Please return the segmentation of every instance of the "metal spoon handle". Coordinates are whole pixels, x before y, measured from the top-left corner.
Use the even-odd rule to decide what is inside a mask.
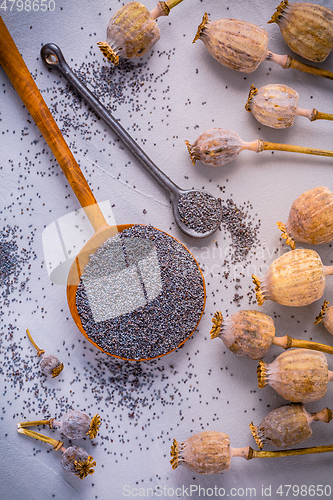
[[[152,177],[171,195],[177,196],[181,190],[167,175],[163,173],[112,115],[80,80],[69,67],[64,57],[60,48],[54,44],[45,44],[41,50],[41,56],[44,62],[51,68],[55,69],[64,76],[64,77],[97,114],[118,136],[130,150]]]

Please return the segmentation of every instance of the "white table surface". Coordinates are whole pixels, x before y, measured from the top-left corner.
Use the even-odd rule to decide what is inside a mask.
[[[256,1],[186,0],[172,11],[169,18],[159,18],[161,38],[149,55],[113,71],[95,44],[104,39],[109,18],[123,3],[115,0],[54,1],[55,11],[18,11],[18,3],[7,2],[6,11],[1,0],[0,13],[92,188],[98,202],[110,202],[116,223],[149,223],[179,238],[193,253],[204,270],[207,288],[207,305],[198,329],[182,348],[157,360],[142,363],[124,362],[105,355],[87,342],[74,324],[67,305],[65,284],[51,284],[46,267],[42,235],[46,227],[80,207],[63,174],[2,69],[0,73],[1,193],[1,228],[12,228],[10,239],[17,242],[17,279],[9,291],[2,287],[1,324],[1,439],[0,500],[83,499],[116,500],[137,495],[176,499],[177,492],[195,498],[209,497],[214,488],[227,496],[263,498],[271,491],[271,498],[286,498],[286,487],[281,497],[276,492],[280,485],[294,485],[293,497],[313,498],[310,493],[301,495],[301,485],[327,485],[333,489],[331,455],[259,460],[233,459],[231,469],[223,475],[201,476],[181,467],[173,471],[169,463],[172,438],[180,441],[201,430],[218,430],[229,434],[232,447],[256,446],[247,425],[252,421],[257,425],[270,410],[286,402],[270,388],[258,389],[256,374],[257,362],[236,357],[218,340],[210,340],[211,316],[219,309],[225,316],[241,309],[257,309],[251,279],[251,272],[261,275],[274,258],[287,250],[274,223],[278,220],[286,222],[292,201],[307,189],[321,185],[332,188],[332,159],[285,153],[243,153],[226,167],[213,169],[198,162],[193,167],[183,140],[194,141],[200,133],[213,126],[232,129],[247,141],[258,139],[332,149],[332,123],[323,121],[313,122],[298,117],[291,129],[278,131],[260,125],[244,108],[251,84],[285,83],[300,93],[300,107],[333,113],[332,81],[265,63],[249,76],[222,67],[208,54],[202,42],[191,43],[205,10],[212,20],[227,17],[247,20],[267,29],[270,36],[269,47],[273,52],[291,54],[276,25],[266,24],[276,9],[277,0]],[[230,233],[224,229],[205,241],[185,237],[175,225],[167,196],[143,170],[115,136],[78,99],[73,110],[73,95],[61,77],[45,68],[38,51],[48,41],[59,45],[72,68],[98,69],[93,81],[97,91],[104,93],[104,102],[113,105],[113,114],[161,168],[182,188],[204,188],[224,202],[230,198],[247,213],[246,221],[259,226],[257,240],[247,257],[233,265]],[[61,415],[70,409],[79,409],[91,415],[99,413],[103,422],[97,439],[79,441],[97,461],[95,474],[83,480],[62,471],[59,454],[46,445],[16,433],[16,422]],[[322,299],[305,308],[288,308],[267,301],[260,310],[274,317],[277,334],[315,340],[332,345],[332,338],[322,325],[312,325],[322,305]],[[29,328],[39,346],[63,360],[65,368],[57,379],[40,376],[37,357],[24,329]],[[315,423],[308,445],[333,444],[332,424]],[[310,412],[332,405],[332,386],[324,399],[306,407]],[[325,265],[332,264],[331,244],[316,247]],[[324,299],[333,300],[333,282],[328,276]],[[121,96],[107,90],[119,75]],[[265,360],[270,363],[281,351],[273,346]],[[45,428],[39,430],[58,439],[61,432]],[[333,70],[332,54],[321,66]],[[332,0],[320,0],[320,4],[332,8]],[[147,0],[146,7],[153,9],[155,1]]]

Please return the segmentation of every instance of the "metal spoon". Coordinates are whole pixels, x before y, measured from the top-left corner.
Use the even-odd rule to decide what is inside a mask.
[[[164,173],[155,164],[140,147],[120,124],[80,80],[69,67],[63,55],[61,50],[57,45],[48,43],[41,48],[41,56],[44,62],[51,68],[55,69],[64,76],[64,77],[97,114],[118,136],[130,150],[148,172],[169,194],[173,210],[175,221],[180,229],[189,236],[197,238],[203,238],[209,236],[215,232],[220,225],[222,217],[222,213],[220,201],[205,191],[193,190],[184,190],[179,187]]]

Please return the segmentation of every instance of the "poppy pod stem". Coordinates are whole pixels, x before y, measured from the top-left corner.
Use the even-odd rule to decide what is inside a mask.
[[[311,121],[314,121],[318,119],[329,120],[333,120],[333,114],[326,113],[317,111],[318,110],[314,110],[312,110],[317,112],[315,113],[313,113],[313,119],[312,117]]]
[[[249,452],[247,460],[254,458],[276,458],[280,457],[301,455],[322,453],[329,452],[333,452],[333,445],[326,445],[322,446],[304,448],[294,449],[272,451],[258,450],[254,450],[249,446]]]
[[[322,149],[310,148],[299,146],[285,144],[281,144],[262,141],[258,140],[257,152],[260,152],[264,150],[271,150],[291,152],[306,154],[316,155],[321,156],[333,157],[333,151],[323,150]]]
[[[329,266],[323,266],[324,268],[324,272],[325,276],[332,275],[333,275],[333,265]]]
[[[33,339],[30,333],[29,329],[26,329],[26,332],[29,338],[29,339],[36,350],[37,351],[37,355],[40,356],[45,353],[45,351],[39,348]]]
[[[278,64],[284,69],[288,69],[290,68],[295,69],[315,75],[330,79],[333,79],[333,72],[302,63],[294,59],[288,55],[281,55],[275,54],[269,51],[268,52],[265,60],[271,61]]]
[[[333,157],[333,151],[324,150],[320,149],[304,147],[300,146],[285,144],[267,142],[259,139],[254,141],[250,142],[243,141],[243,145],[242,149],[245,149],[257,152],[258,153],[267,150],[271,150],[291,152],[321,156]]]
[[[22,428],[34,426],[43,425],[48,425],[52,430],[53,426],[54,418],[52,418],[47,420],[29,421],[21,422],[17,424],[18,428]]]
[[[315,413],[311,414],[311,417],[313,421],[321,421],[327,423],[329,423],[332,419],[333,418],[332,411],[330,408],[327,407]]]
[[[307,118],[312,122],[320,119],[327,120],[333,120],[333,114],[326,113],[320,112],[314,108],[311,110],[309,110],[301,108],[297,108],[296,111],[296,115],[301,116],[303,116]]]
[[[324,352],[329,354],[333,354],[333,347],[325,345],[320,343],[293,338],[288,335],[281,337],[274,337],[272,344],[284,348],[282,349],[299,348],[304,348]]]
[[[170,10],[182,2],[184,0],[169,0],[165,2],[168,6]]]
[[[61,449],[64,443],[62,441],[51,438],[40,433],[19,427],[18,430],[19,433],[24,434],[28,436],[52,445],[55,450],[57,450]]]
[[[168,16],[170,12],[170,10],[176,6],[184,0],[169,0],[167,1],[159,1],[157,5],[150,13],[150,15],[152,19],[156,19],[161,16]]]

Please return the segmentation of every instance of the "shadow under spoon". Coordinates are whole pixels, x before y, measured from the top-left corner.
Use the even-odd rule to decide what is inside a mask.
[[[196,238],[203,238],[212,235],[220,226],[222,218],[222,211],[220,201],[210,194],[201,190],[184,190],[179,187],[162,171],[157,166],[147,155],[136,142],[84,84],[80,80],[71,69],[68,65],[63,55],[61,50],[57,45],[50,43],[43,46],[41,50],[41,54],[42,60],[46,63],[49,68],[57,70],[70,84],[73,88],[89,105],[95,112],[113,131],[118,136],[147,171],[170,196],[175,221],[182,232],[189,236]]]

